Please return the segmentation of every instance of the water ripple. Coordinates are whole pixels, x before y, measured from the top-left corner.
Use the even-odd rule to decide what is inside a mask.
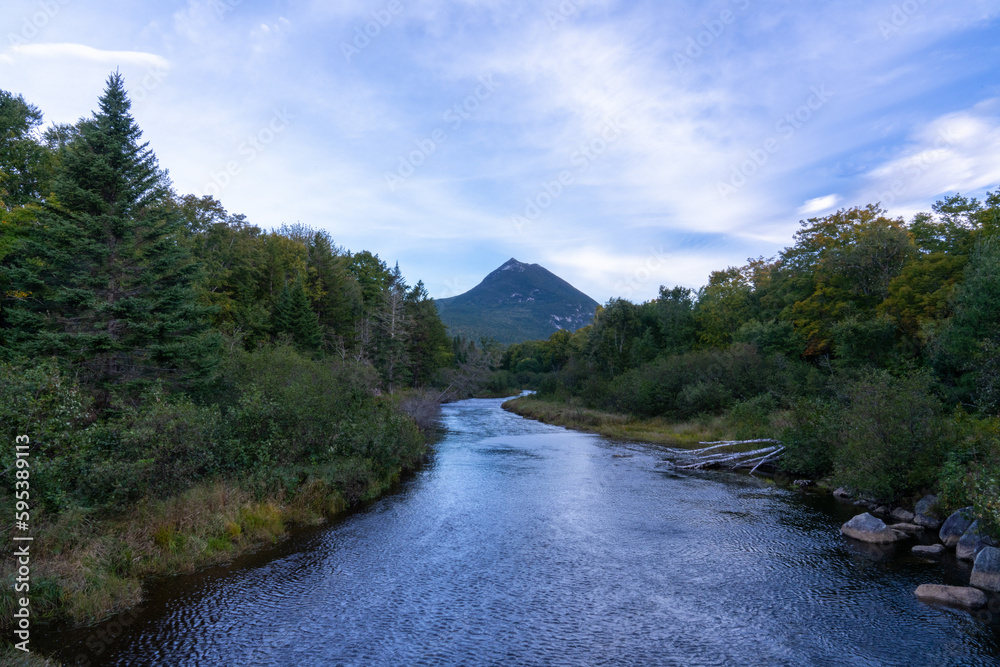
[[[435,462],[388,498],[276,553],[242,560],[235,566],[165,581],[155,589],[142,617],[90,664],[271,665],[1000,665],[1000,634],[996,626],[964,614],[922,605],[912,595],[916,584],[962,576],[952,565],[920,563],[848,544],[836,531],[851,510],[821,498],[772,488],[745,476],[664,472],[655,468],[659,452],[519,419],[488,400],[445,405],[443,420],[449,433],[436,447]],[[80,654],[90,629],[65,635],[64,658]]]

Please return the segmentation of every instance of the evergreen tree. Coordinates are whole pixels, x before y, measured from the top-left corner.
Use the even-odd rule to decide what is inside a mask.
[[[335,336],[345,339],[352,334],[355,322],[361,310],[362,297],[359,284],[348,270],[347,263],[348,259],[343,253],[341,248],[334,246],[328,233],[316,231],[308,243],[307,265],[309,276],[309,293],[322,326]]]
[[[2,269],[15,288],[17,296],[7,309],[5,344],[15,353],[30,357],[56,355],[81,371],[83,381],[101,390],[105,401],[111,388],[161,377],[181,384],[206,378],[216,363],[218,339],[207,331],[207,308],[197,305],[192,283],[199,271],[185,245],[179,242],[183,221],[169,205],[169,182],[129,112],[130,106],[122,78],[117,72],[111,75],[94,117],[80,122],[76,136],[62,150],[53,180],[52,193],[28,228],[24,246]]]
[[[444,324],[440,320],[435,303],[429,296],[422,281],[418,282],[406,295],[406,308],[409,314],[410,328],[407,355],[410,361],[410,367],[415,385],[424,385],[431,381],[435,372],[450,362],[451,356],[449,350],[450,344]]]
[[[316,315],[311,308],[301,280],[295,280],[290,287],[287,282],[279,296],[275,309],[273,321],[274,330],[278,334],[288,334],[300,349],[306,351],[317,351],[322,341],[322,332]]]

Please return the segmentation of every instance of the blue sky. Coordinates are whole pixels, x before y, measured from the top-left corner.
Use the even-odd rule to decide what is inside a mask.
[[[908,218],[950,192],[977,195],[1000,187],[1000,0],[793,2],[789,0],[652,1],[576,0],[425,0],[90,2],[79,0],[7,0],[0,12],[0,88],[22,94],[53,122],[71,122],[92,112],[109,72],[119,67],[133,96],[135,116],[179,192],[216,195],[228,209],[265,228],[297,222],[329,230],[339,244],[397,261],[410,283],[422,278],[434,297],[463,293],[509,257],[542,264],[602,302],[611,297],[655,298],[659,284],[702,286],[711,271],[789,246],[800,219],[881,200],[891,213]]]

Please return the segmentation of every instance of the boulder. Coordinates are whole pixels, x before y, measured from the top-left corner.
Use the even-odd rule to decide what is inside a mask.
[[[979,609],[987,605],[988,599],[985,593],[977,588],[925,584],[917,587],[916,596],[922,601],[942,604],[970,609]]]
[[[956,546],[956,557],[961,560],[973,561],[983,549],[987,547],[996,546],[990,537],[981,532],[979,520],[973,522],[969,528],[962,536],[959,540]]]
[[[963,535],[973,523],[972,513],[973,507],[968,507],[959,510],[949,516],[941,527],[939,533],[940,540],[948,547],[955,547]]]
[[[905,539],[906,535],[891,529],[881,520],[866,512],[855,517],[841,527],[841,533],[848,537],[869,543],[880,544],[892,543]]]
[[[890,529],[900,531],[909,534],[918,534],[924,532],[924,528],[918,525],[910,523],[897,523],[888,526]]]
[[[926,528],[936,530],[941,526],[942,522],[936,515],[938,500],[937,496],[929,494],[916,503],[914,510],[915,517],[913,522]]]
[[[890,516],[895,520],[899,522],[909,523],[914,520],[914,514],[902,508],[896,508],[891,512]]]
[[[931,515],[938,502],[937,496],[930,494],[925,496],[915,504],[914,513],[916,514]]]
[[[840,487],[833,492],[833,496],[839,500],[847,500],[853,497],[853,495],[843,487]]]
[[[912,548],[911,553],[915,556],[923,558],[938,559],[945,553],[946,549],[943,544],[937,544],[933,545],[917,545]]]
[[[979,553],[975,560],[970,582],[971,586],[991,593],[1000,593],[1000,549],[993,547],[984,547]]]

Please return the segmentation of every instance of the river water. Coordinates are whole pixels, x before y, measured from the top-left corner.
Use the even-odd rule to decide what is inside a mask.
[[[968,569],[951,560],[932,565],[907,557],[905,546],[896,554],[847,542],[837,528],[858,510],[829,498],[787,490],[747,476],[715,473],[678,474],[659,465],[665,455],[655,447],[621,443],[530,421],[502,411],[499,400],[472,400],[443,406],[444,434],[430,462],[392,494],[328,527],[299,534],[278,548],[243,558],[230,565],[164,580],[154,585],[140,612],[46,640],[69,664],[176,665],[1000,665],[1000,625],[990,617],[924,605],[912,593],[919,583],[967,583]]]

